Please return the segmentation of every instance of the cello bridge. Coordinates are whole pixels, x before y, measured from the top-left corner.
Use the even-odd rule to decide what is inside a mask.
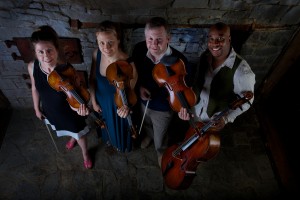
[[[199,163],[204,163],[206,161],[197,159],[196,162]]]
[[[195,175],[197,173],[194,171],[189,171],[187,170],[185,171],[186,175]]]

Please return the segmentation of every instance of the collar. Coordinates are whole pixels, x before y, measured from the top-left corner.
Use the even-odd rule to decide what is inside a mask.
[[[220,69],[226,66],[227,67],[232,68],[234,64],[236,56],[237,55],[233,47],[232,46],[229,54],[225,61],[219,66],[215,69]],[[212,56],[210,52],[208,54],[208,61],[211,68],[212,59]],[[213,71],[212,68],[211,70]]]
[[[149,49],[146,54],[146,55],[154,64],[158,64],[160,61],[164,56],[168,56],[172,54],[172,50],[169,45],[168,45],[166,50],[157,61],[154,61],[149,51]]]
[[[225,61],[221,66],[221,67],[226,66],[230,68],[232,68],[234,64],[236,56],[237,55],[234,49],[232,47],[229,55]]]

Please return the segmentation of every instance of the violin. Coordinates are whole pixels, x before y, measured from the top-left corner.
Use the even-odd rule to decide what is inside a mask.
[[[180,59],[178,59],[175,63],[168,67],[167,67],[162,63],[161,62],[155,65],[155,66],[152,72],[152,75],[154,79],[158,84],[160,87],[163,86],[168,90],[169,94],[169,95],[168,99],[171,107],[174,111],[179,112],[182,107],[187,108],[187,109],[192,106],[196,105],[196,96],[194,92],[191,87],[187,87],[184,78],[185,77],[187,73],[186,71],[184,62]]]
[[[135,105],[137,101],[137,97],[134,91],[131,87],[130,84],[130,80],[133,79],[133,69],[131,65],[126,61],[124,61],[120,60],[110,64],[107,68],[106,71],[106,76],[110,83],[115,86],[116,90],[114,97],[115,102],[118,108],[120,108],[125,105],[126,106],[130,108],[131,107]],[[132,138],[136,139],[137,137],[137,132],[135,127],[132,122],[131,116],[130,113],[127,117],[128,123],[129,125]]]
[[[47,80],[49,85],[54,89],[59,92],[63,92],[66,94],[68,103],[74,110],[78,110],[81,104],[83,104],[87,105],[90,99],[90,94],[85,85],[85,81],[83,81],[77,73],[76,69],[74,68],[69,64],[65,65],[67,66],[63,66],[63,70],[59,70],[59,71],[55,69],[50,73],[48,75]],[[97,117],[90,113],[93,118],[96,125],[100,127],[104,127],[105,126],[105,122]]]
[[[64,70],[59,72],[55,69],[48,75],[48,82],[51,87],[57,91],[62,91],[66,94],[69,105],[74,109],[79,109],[80,105],[82,104],[86,104],[89,102],[90,98],[90,94],[86,88],[84,86],[80,78],[77,74],[76,69],[69,65]]]
[[[165,184],[170,188],[176,190],[187,189],[191,184],[193,180],[196,175],[196,170],[199,164],[215,157],[219,151],[220,147],[220,137],[216,130],[212,127],[214,123],[222,118],[226,114],[231,110],[234,110],[239,107],[246,102],[250,104],[249,100],[253,97],[253,93],[249,91],[242,94],[245,96],[239,98],[233,102],[226,108],[211,120],[205,124],[201,122],[196,123],[196,128],[192,127],[186,132],[185,137],[182,143],[171,146],[163,153],[162,159],[161,168]]]
[[[168,98],[170,106],[174,111],[179,112],[182,107],[187,109],[187,112],[191,114],[190,108],[196,104],[196,96],[192,88],[187,86],[184,78],[187,74],[184,62],[180,59],[173,57],[164,57],[161,62],[155,65],[152,74],[154,79],[160,87],[164,86],[168,90],[169,94]],[[190,118],[189,123],[192,128],[197,129],[197,126],[193,120],[193,118]]]

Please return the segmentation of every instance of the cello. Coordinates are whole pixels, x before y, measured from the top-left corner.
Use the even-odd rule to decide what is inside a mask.
[[[106,70],[106,76],[110,83],[115,86],[116,90],[116,92],[114,98],[116,104],[118,108],[120,108],[124,105],[130,108],[131,107],[135,105],[137,101],[137,97],[134,91],[130,86],[130,80],[133,79],[133,68],[127,61],[121,60],[118,61],[114,62],[109,65]],[[130,128],[131,136],[134,139],[138,138],[137,137],[137,132],[135,126],[134,126],[132,121],[131,114],[130,114],[126,117]]]
[[[199,164],[208,160],[216,156],[219,151],[220,143],[220,138],[218,133],[212,127],[214,123],[220,119],[230,111],[228,110],[234,110],[239,107],[246,102],[250,104],[249,100],[253,97],[253,93],[249,91],[245,92],[243,97],[239,97],[237,100],[233,101],[230,105],[217,115],[211,120],[205,124],[201,122],[196,123],[196,128],[192,127],[186,132],[185,137],[182,143],[171,146],[164,152],[162,159],[162,165],[161,167],[164,180],[165,183],[169,188],[177,190],[186,189],[190,186],[193,180],[196,175],[196,170]]]

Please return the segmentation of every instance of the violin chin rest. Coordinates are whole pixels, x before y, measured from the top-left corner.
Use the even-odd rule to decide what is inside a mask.
[[[177,62],[178,61],[178,57],[172,56],[164,56],[161,60],[160,62],[164,65],[167,66],[171,66]]]

